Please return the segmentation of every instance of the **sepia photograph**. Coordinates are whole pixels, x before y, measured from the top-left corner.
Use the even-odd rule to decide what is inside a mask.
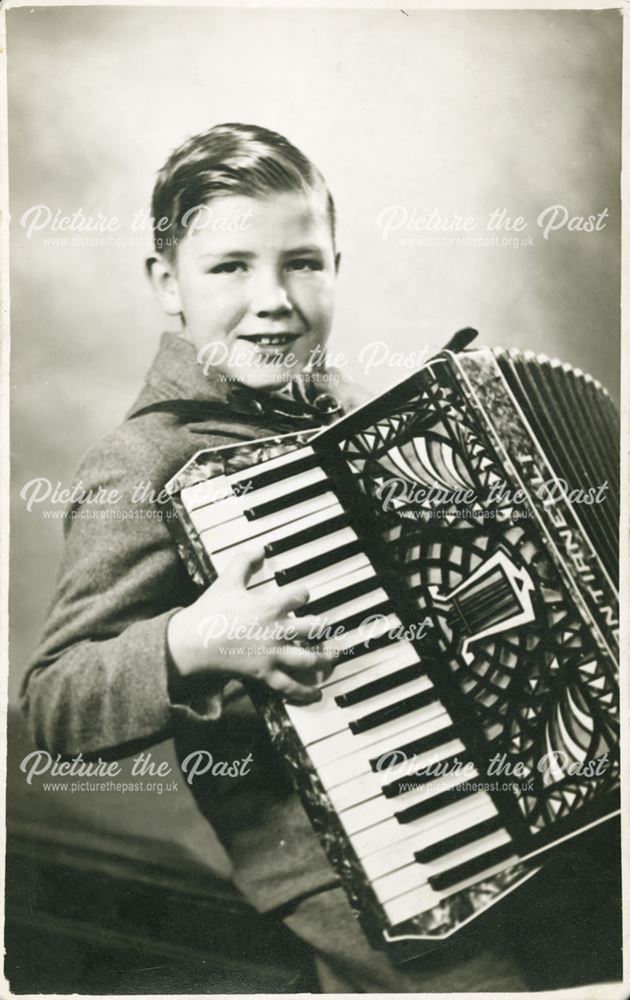
[[[7,576],[5,943],[6,995],[499,994],[623,1000],[621,862],[620,554],[622,359],[622,11],[620,5],[377,7],[15,4],[3,11],[6,73],[3,352],[7,410],[6,523],[1,556]]]

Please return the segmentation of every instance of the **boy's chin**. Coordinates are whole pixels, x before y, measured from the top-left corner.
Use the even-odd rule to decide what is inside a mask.
[[[231,369],[229,373],[231,378],[252,389],[271,391],[279,390],[299,375],[301,369],[297,366],[280,370],[271,366],[252,365],[250,366],[241,366]]]

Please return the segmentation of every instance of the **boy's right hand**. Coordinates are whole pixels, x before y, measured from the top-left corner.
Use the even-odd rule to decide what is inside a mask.
[[[223,673],[242,678],[251,678],[264,683],[291,701],[308,703],[320,700],[321,694],[311,681],[316,671],[329,671],[335,657],[318,650],[303,648],[294,643],[312,640],[318,621],[313,616],[289,617],[290,613],[307,603],[309,595],[305,588],[297,586],[283,588],[282,593],[246,589],[252,574],[261,566],[264,555],[263,550],[252,550],[235,556],[224,572],[193,604],[175,613],[168,623],[167,640],[171,657],[182,679]]]

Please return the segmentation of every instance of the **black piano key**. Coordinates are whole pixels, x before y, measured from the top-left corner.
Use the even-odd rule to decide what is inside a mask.
[[[447,854],[473,843],[499,830],[502,826],[501,816],[497,815],[486,820],[467,828],[456,834],[414,853],[414,857],[417,862],[424,864],[432,862]]]
[[[363,733],[400,717],[415,710],[428,706],[437,700],[435,689],[430,689],[407,697],[397,702],[375,711],[349,723],[349,727],[352,733],[356,735]]]
[[[379,587],[378,580],[375,575],[348,586],[343,587],[339,590],[326,595],[307,604],[295,612],[296,616],[319,615],[327,611],[332,610],[350,601],[362,596]]]
[[[275,573],[274,577],[277,584],[281,586],[300,580],[322,569],[326,568],[362,552],[363,548],[360,541],[356,540],[346,544],[288,568]]]
[[[382,792],[386,798],[393,798],[415,788],[419,788],[427,784],[436,779],[436,774],[423,773],[415,774],[412,771],[403,778],[395,780],[383,786],[382,787]],[[454,754],[438,763],[442,765],[450,766],[460,760],[457,754]]]
[[[514,844],[510,841],[495,849],[485,853],[444,872],[438,874],[429,878],[429,884],[434,891],[442,891],[488,870],[503,861],[516,854]]]
[[[272,500],[244,510],[243,513],[247,520],[251,521],[260,519],[264,517],[318,496],[330,491],[330,483],[324,479],[294,491],[286,491]]]
[[[311,469],[319,465],[319,457],[315,454],[310,454],[275,468],[258,472],[250,473],[232,482],[231,488],[235,495],[240,496],[279,482]]]
[[[265,557],[271,557],[288,552],[300,546],[317,540],[348,526],[349,520],[347,514],[339,514],[310,527],[265,544]]]
[[[469,796],[478,793],[473,781],[469,781],[439,793],[394,814],[399,823],[404,824],[423,818],[440,809],[463,800]]]
[[[391,755],[392,759],[399,760],[394,755],[400,754],[400,763],[417,755],[423,754],[446,744],[458,736],[457,726],[451,724],[435,732],[397,747],[378,757],[370,759],[369,763],[373,772],[379,772],[383,770],[382,761]]]
[[[349,707],[375,696],[386,692],[415,679],[424,673],[424,668],[419,662],[410,666],[394,671],[388,675],[368,683],[363,684],[335,698],[336,704],[341,708]]]
[[[388,599],[375,604],[369,608],[365,608],[341,619],[331,622],[331,627],[338,629],[343,629],[344,632],[349,632],[357,628],[367,619],[376,615],[381,615],[385,616],[391,614],[393,610],[392,602]]]
[[[396,635],[390,635],[390,631],[387,631],[376,638],[363,640],[355,645],[339,652],[336,657],[336,661],[337,665],[348,662],[365,654],[377,650],[382,649],[390,645],[400,642],[400,638]]]

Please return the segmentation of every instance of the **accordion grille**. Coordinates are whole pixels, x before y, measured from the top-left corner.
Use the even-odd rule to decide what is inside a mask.
[[[551,502],[565,489],[572,500],[572,508],[598,554],[612,582],[618,584],[619,481],[619,421],[615,407],[606,390],[593,378],[568,364],[526,352],[496,349],[493,353],[508,385],[555,472],[556,481],[545,488]]]

